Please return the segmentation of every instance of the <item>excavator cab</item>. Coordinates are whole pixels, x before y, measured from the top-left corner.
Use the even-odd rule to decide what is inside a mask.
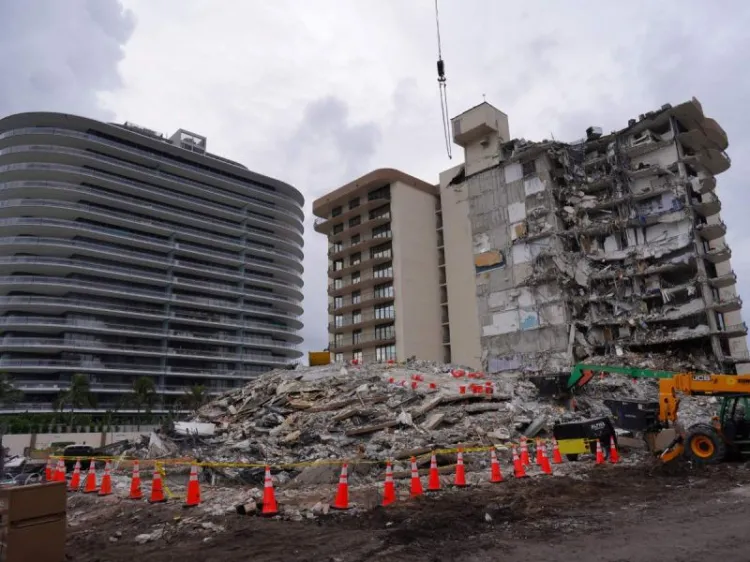
[[[728,446],[730,455],[750,456],[750,398],[746,395],[733,396],[725,397],[722,402],[719,414],[719,422],[721,431]]]

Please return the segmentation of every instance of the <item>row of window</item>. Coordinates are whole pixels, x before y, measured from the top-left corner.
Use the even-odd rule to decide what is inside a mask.
[[[396,361],[396,347],[393,343],[389,345],[381,346],[377,347],[375,356],[377,362]],[[351,354],[351,360],[361,362],[363,361],[363,350],[354,350]],[[333,360],[337,363],[344,363],[344,353],[336,353]]]
[[[392,324],[382,324],[375,326],[374,334],[374,340],[386,340],[395,338],[395,326]],[[350,344],[355,345],[363,343],[362,336],[362,329],[352,331]],[[344,345],[348,345],[349,342],[345,342],[344,334],[334,334],[334,347],[340,347]]]
[[[387,262],[389,263],[379,265],[372,268],[373,278],[393,278],[393,271],[392,262]],[[349,284],[351,285],[360,283],[362,279],[360,270],[351,274]],[[344,279],[342,278],[333,279],[333,285],[334,289],[340,289],[345,286]]]
[[[387,238],[392,236],[391,224],[390,222],[372,229],[370,239]],[[337,253],[342,251],[345,247],[343,241],[332,242],[329,248],[330,253]],[[357,234],[352,236],[349,243],[346,247],[349,248],[353,247],[359,244],[363,241],[361,234]]]
[[[395,309],[393,303],[392,303],[372,307],[373,309],[372,316],[369,315],[364,319],[361,308],[351,312],[351,321],[345,324],[360,324],[363,320],[376,319],[395,319]],[[345,315],[339,314],[334,316],[334,328],[340,328],[345,325],[344,316]]]
[[[372,296],[374,299],[385,298],[394,298],[394,291],[392,283],[382,283],[374,286]],[[349,304],[353,305],[358,304],[362,301],[362,295],[361,291],[354,291],[351,295]],[[333,307],[336,309],[340,308],[344,306],[344,296],[335,296],[333,302]]]

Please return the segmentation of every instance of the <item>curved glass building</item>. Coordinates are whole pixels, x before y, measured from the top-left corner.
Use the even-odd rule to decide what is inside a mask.
[[[206,152],[206,138],[181,129],[170,138],[131,124],[117,125],[58,113],[23,113],[0,120],[0,369],[24,394],[23,402],[12,405],[15,411],[48,411],[75,374],[87,375],[96,404],[95,410],[121,409],[137,377],[152,378],[160,398],[154,411],[170,407],[191,385],[203,385],[211,394],[225,391],[262,372],[285,365],[299,358],[303,245],[303,195],[288,184],[252,172],[239,164]]]

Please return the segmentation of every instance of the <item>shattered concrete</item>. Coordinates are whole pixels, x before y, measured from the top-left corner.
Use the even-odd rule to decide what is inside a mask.
[[[675,106],[668,105],[630,121],[627,128],[605,135],[596,127],[588,128],[586,138],[575,142],[512,140],[501,145],[492,165],[483,169],[468,161],[473,173],[450,188],[467,190],[475,254],[498,251],[505,258],[493,268],[478,268],[476,276],[484,368],[491,372],[561,373],[577,362],[592,363],[591,356],[604,356],[606,365],[618,361],[624,352],[691,357],[713,372],[735,372],[735,364],[746,356],[746,327],[742,321],[726,244],[722,241],[726,230],[718,215],[721,205],[715,193],[715,175],[727,169],[726,137],[713,120],[706,118],[697,99]],[[705,128],[708,123],[721,134],[708,135]]]

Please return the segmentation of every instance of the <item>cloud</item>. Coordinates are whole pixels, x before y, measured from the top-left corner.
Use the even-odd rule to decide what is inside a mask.
[[[106,119],[112,116],[98,105],[99,92],[116,89],[120,84],[117,66],[123,55],[123,46],[133,32],[135,23],[133,13],[124,10],[118,0],[20,0],[0,3],[0,116],[25,111],[61,111]]]

